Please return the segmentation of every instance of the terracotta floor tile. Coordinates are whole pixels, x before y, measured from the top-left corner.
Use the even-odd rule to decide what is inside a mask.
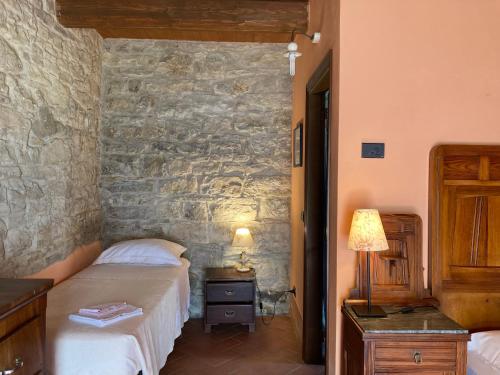
[[[290,317],[277,317],[270,325],[265,325],[258,319],[256,333],[248,333],[247,328],[239,325],[222,325],[214,327],[212,333],[205,335],[202,320],[192,320],[186,323],[181,337],[176,340],[174,350],[168,357],[166,366],[161,370],[160,375],[255,375],[319,375],[324,374],[324,366],[305,365],[301,360],[301,349],[293,331],[293,326]]]

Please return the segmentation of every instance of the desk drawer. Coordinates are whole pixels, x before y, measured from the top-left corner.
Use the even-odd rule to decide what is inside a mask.
[[[396,373],[402,371],[455,371],[456,367],[456,342],[384,342],[382,341],[375,344],[375,369],[377,373]]]
[[[206,320],[207,324],[232,323],[254,323],[254,309],[253,305],[208,305],[206,313]]]
[[[41,373],[43,368],[43,348],[42,337],[43,321],[40,317],[36,317],[5,338],[0,343],[0,371],[16,368],[16,359],[19,369],[14,373],[21,375],[25,374],[30,375]]]
[[[207,283],[207,291],[206,289],[207,297],[206,295],[207,302],[244,302],[253,301],[254,295],[253,283],[249,282],[233,282],[229,283]]]

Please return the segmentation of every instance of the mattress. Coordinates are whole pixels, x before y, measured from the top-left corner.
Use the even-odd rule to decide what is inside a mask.
[[[471,335],[471,340],[468,345],[468,361],[467,363],[468,367],[467,372],[468,375],[500,375],[500,331],[490,331],[488,332],[484,332],[476,333]]]
[[[85,269],[53,288],[48,294],[47,317],[47,358],[49,375],[73,375],[108,374],[137,375],[140,370],[145,375],[157,374],[166,362],[167,356],[173,349],[175,339],[179,336],[184,323],[188,318],[190,288],[188,275],[189,261],[182,259],[182,265],[178,267],[127,265],[93,265]],[[70,321],[67,316],[81,307],[103,303],[124,301],[133,305],[143,308],[143,315],[102,328],[85,325]]]

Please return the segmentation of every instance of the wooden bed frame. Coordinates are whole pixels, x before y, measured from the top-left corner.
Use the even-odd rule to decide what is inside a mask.
[[[434,148],[430,156],[429,209],[430,218],[429,223],[429,283],[432,287],[432,295],[440,301],[442,311],[462,325],[473,331],[500,328],[500,146],[458,145],[442,145]]]
[[[367,281],[366,256],[371,256],[372,266],[371,272],[372,286],[372,298],[374,303],[421,304],[423,300],[430,297],[428,290],[424,289],[422,258],[422,222],[420,216],[413,214],[386,214],[381,214],[381,218],[390,249],[381,253],[375,252],[370,253],[360,252],[358,256],[357,285],[351,292],[350,299],[364,299],[367,295],[366,285]]]

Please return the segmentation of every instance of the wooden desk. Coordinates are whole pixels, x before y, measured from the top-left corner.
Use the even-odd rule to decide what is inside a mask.
[[[53,280],[29,279],[0,279],[0,373],[13,369],[15,374],[26,375],[41,374],[45,373],[45,318],[47,293],[53,284]]]
[[[358,318],[349,305],[342,307],[343,319],[343,357],[342,374],[347,375],[368,375],[381,374],[466,375],[467,347],[467,342],[470,338],[468,331],[460,326],[433,307],[417,308],[414,313],[402,314],[391,314],[386,318]],[[384,306],[385,312],[396,312],[397,308]]]

